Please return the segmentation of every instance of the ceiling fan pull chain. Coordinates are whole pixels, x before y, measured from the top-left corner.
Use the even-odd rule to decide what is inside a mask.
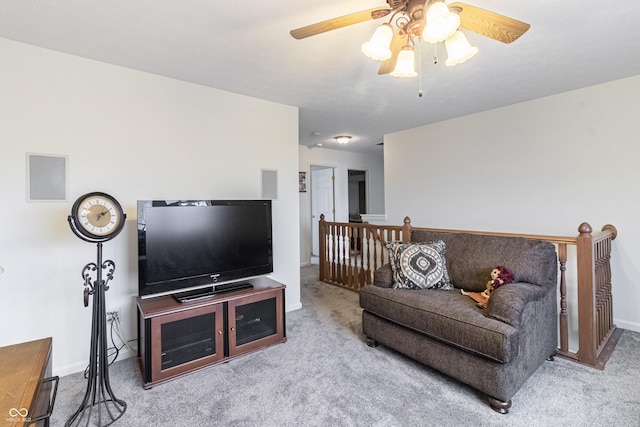
[[[418,43],[418,53],[417,57],[418,65],[419,85],[419,89],[418,96],[421,98],[423,96],[422,83],[422,70],[421,49],[421,43]]]
[[[436,64],[438,63],[437,52],[437,43],[435,43],[433,44],[434,48],[434,56],[433,63]]]

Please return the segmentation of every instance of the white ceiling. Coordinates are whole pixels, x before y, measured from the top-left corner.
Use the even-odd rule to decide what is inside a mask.
[[[320,21],[387,4],[382,0],[235,0],[231,1],[209,0],[0,0],[0,37],[121,66],[299,107],[300,115],[300,144],[312,146],[322,142],[325,148],[337,148],[362,152],[382,152],[380,144],[384,134],[621,78],[640,74],[640,2],[636,0],[609,2],[598,0],[470,0],[466,3],[530,23],[532,28],[518,40],[508,45],[465,31],[470,42],[479,48],[479,53],[466,63],[453,67],[446,67],[444,48],[440,48],[440,63],[433,65],[433,48],[423,43],[422,78],[424,97],[418,98],[419,78],[401,79],[376,74],[380,64],[362,55],[360,47],[384,19],[362,23],[301,40],[292,39],[289,30]],[[353,141],[345,147],[337,147],[332,137],[341,134],[353,135]]]

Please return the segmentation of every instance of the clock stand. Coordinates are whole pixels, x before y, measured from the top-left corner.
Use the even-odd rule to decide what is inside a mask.
[[[93,192],[84,195],[77,199],[68,218],[69,225],[74,234],[84,241],[97,244],[97,261],[85,265],[81,272],[84,282],[84,307],[88,306],[90,297],[93,296],[90,353],[86,392],[81,404],[74,414],[67,421],[65,426],[95,425],[100,426],[110,425],[123,415],[127,407],[124,401],[115,397],[110,384],[107,348],[106,293],[109,288],[107,283],[113,278],[115,263],[111,260],[103,260],[103,242],[113,239],[124,227],[126,216],[117,200],[105,193]],[[106,270],[106,275],[103,279],[103,270]],[[93,281],[93,271],[96,277]]]
[[[92,417],[97,418],[99,426],[104,420],[108,426],[123,415],[127,407],[125,402],[115,397],[110,384],[108,368],[106,310],[106,292],[109,288],[107,284],[112,279],[116,264],[110,260],[102,261],[102,242],[97,242],[97,263],[87,263],[82,270],[82,276],[85,280],[84,303],[87,307],[89,296],[93,296],[93,304],[90,351],[87,385],[85,395],[81,404],[74,414],[66,422],[65,426],[80,425],[87,425]],[[91,274],[96,271],[96,280],[92,282]],[[102,276],[103,270],[106,270],[106,280]]]

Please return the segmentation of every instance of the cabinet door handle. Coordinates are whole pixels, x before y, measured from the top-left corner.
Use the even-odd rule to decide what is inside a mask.
[[[221,335],[224,333],[220,330],[219,332],[218,330],[218,334]]]
[[[230,329],[231,331],[235,331],[235,327],[231,327]]]

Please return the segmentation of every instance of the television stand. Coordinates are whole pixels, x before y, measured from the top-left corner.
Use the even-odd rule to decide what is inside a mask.
[[[232,283],[227,283],[194,290],[177,293],[172,295],[179,303],[187,303],[209,298],[213,296],[225,293],[248,289],[252,289],[253,285],[248,282],[236,282]]]
[[[258,277],[247,280],[245,289],[228,291],[228,287],[219,288],[219,293],[186,303],[178,302],[172,295],[137,299],[138,317],[138,358],[145,389],[177,377],[220,362],[279,343],[286,343],[285,306],[285,286],[267,277]]]

